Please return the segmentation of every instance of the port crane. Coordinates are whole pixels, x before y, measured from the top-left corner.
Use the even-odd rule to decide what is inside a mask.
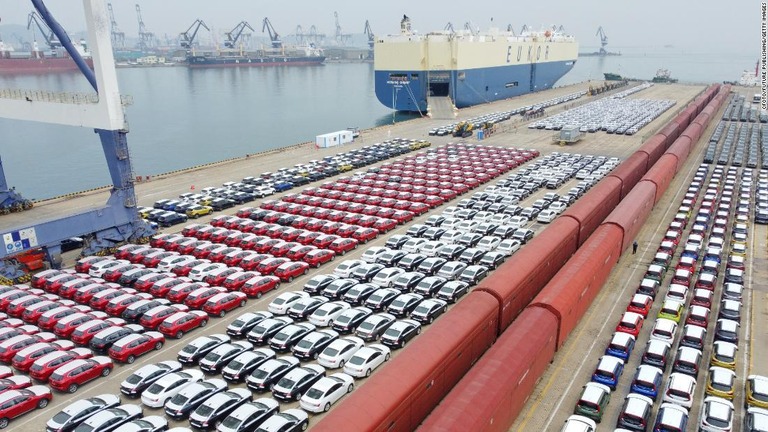
[[[601,25],[598,29],[596,35],[597,36],[599,36],[601,41],[601,45],[600,49],[598,53],[599,55],[603,56],[607,55],[607,52],[606,47],[608,43],[608,40],[607,35],[604,31]]]
[[[478,31],[477,29],[471,21],[467,21],[464,25],[464,29],[468,31],[472,36],[477,35]]]
[[[309,32],[308,37],[312,42],[318,45],[320,45],[325,38],[326,36],[327,35],[320,33],[319,34],[315,25],[311,25]]]
[[[297,25],[295,33],[295,36],[299,44],[303,44],[304,42],[305,35],[303,29],[301,25]]]
[[[120,30],[116,21],[113,10],[112,4],[108,2],[107,6],[110,23],[111,40],[114,48],[125,48],[125,33]]]
[[[190,27],[184,32],[180,33],[179,38],[179,43],[182,48],[190,49],[193,45],[198,32],[201,26],[207,30],[210,31],[206,24],[200,19],[196,19]]]
[[[141,5],[137,4],[135,6],[137,16],[139,31],[139,48],[142,50],[146,50],[150,48],[154,47],[155,36],[153,32],[148,31],[142,17],[140,6]]]
[[[452,23],[450,22],[449,22],[445,25],[444,30],[445,31],[446,31],[450,34],[456,34],[455,29]]]
[[[374,48],[374,41],[375,37],[368,20],[366,20],[364,29],[364,33],[367,37],[368,45],[371,50]]]
[[[342,32],[342,28],[339,22],[339,17],[338,12],[334,11],[335,23],[335,39],[338,45],[345,45],[347,41],[351,38],[351,34],[345,34]]]
[[[108,10],[103,0],[83,0],[86,22],[92,49],[93,69],[91,69],[63,28],[53,16],[41,0],[31,0],[36,10],[35,17],[45,23],[73,60],[96,94],[85,94],[63,97],[58,93],[39,90],[9,92],[0,97],[0,118],[93,128],[98,136],[105,156],[112,183],[109,198],[104,205],[82,210],[74,210],[65,215],[42,215],[20,218],[8,215],[0,231],[0,273],[2,282],[16,282],[23,273],[18,266],[22,255],[42,252],[52,267],[60,267],[61,244],[73,237],[84,238],[83,254],[94,254],[125,242],[140,242],[155,233],[155,229],[140,217],[137,210],[134,178],[127,140],[128,128],[119,91],[109,28],[103,24],[108,22]]]
[[[236,47],[238,40],[242,37],[244,29],[250,29],[251,31],[255,31],[250,24],[245,21],[240,21],[231,31],[226,33],[226,39],[224,42],[224,47],[232,49]]]
[[[263,21],[262,32],[267,32],[269,36],[271,41],[271,45],[273,49],[278,49],[282,48],[282,42],[279,35],[268,18],[266,16]]]
[[[43,21],[36,11],[33,10],[28,16],[28,20],[27,29],[33,29],[33,37],[34,35],[34,28],[31,27],[34,22],[37,28],[43,36],[47,44],[51,49],[62,48],[62,43],[52,29],[42,21]]]

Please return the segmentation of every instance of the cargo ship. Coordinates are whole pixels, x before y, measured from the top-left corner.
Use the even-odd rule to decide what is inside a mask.
[[[42,51],[38,49],[36,43],[32,51],[22,52],[17,51],[10,45],[0,41],[0,74],[44,74],[51,73],[72,72],[79,71],[76,63],[67,55],[65,50],[61,49]],[[89,66],[93,68],[92,59],[84,44],[75,45]]]
[[[197,54],[190,53],[186,58],[187,65],[191,68],[234,67],[286,66],[307,65],[321,65],[326,59],[322,49],[311,44],[288,48],[268,49],[263,49],[251,52],[247,51],[227,50]]]
[[[471,30],[444,31],[419,34],[411,29],[410,18],[403,16],[400,34],[376,38],[374,49],[375,91],[378,100],[387,107],[401,111],[426,112],[432,98],[449,98],[454,107],[461,108],[548,89],[575,66],[578,55],[578,44],[573,37],[557,31],[527,31],[521,34],[493,29],[483,33]]]

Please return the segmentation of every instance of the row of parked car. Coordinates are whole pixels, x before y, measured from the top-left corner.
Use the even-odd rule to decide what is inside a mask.
[[[473,129],[478,129],[483,125],[493,125],[507,120],[516,115],[524,115],[529,112],[534,111],[539,111],[549,107],[575,100],[585,95],[587,91],[581,91],[558,97],[533,105],[521,107],[508,111],[492,113],[467,119],[463,121],[473,125]],[[427,134],[439,136],[451,135],[454,131],[458,123],[453,123],[430,129]]]
[[[724,177],[723,169],[717,168],[709,183],[677,266],[646,348],[617,421],[617,431],[646,429],[650,424],[654,401],[662,394],[664,401],[656,417],[655,430],[686,430],[706,337],[715,289],[720,288],[717,283],[734,196],[738,192],[743,197],[749,197],[749,181],[744,188],[745,181],[752,173],[747,171],[742,178],[742,189],[737,191],[735,168]],[[570,424],[587,424],[591,421],[599,421],[629,357],[673,257],[696,204],[708,169],[702,165],[692,183],[674,220],[663,238],[659,249],[619,323],[604,356],[600,360],[592,379],[585,387]],[[732,402],[735,385],[735,368],[744,266],[743,249],[733,247],[727,261],[724,284],[715,333],[705,398],[699,421],[699,430],[732,430],[734,408]],[[743,222],[749,211],[738,213],[733,225],[732,246],[746,242],[747,225]],[[678,327],[684,313],[688,292],[692,287],[694,292],[677,351],[672,350]],[[758,416],[764,416],[764,412],[750,411],[745,417],[746,431]],[[762,378],[752,376],[747,379],[747,393],[754,392],[751,388]],[[673,371],[664,388],[662,379],[669,363]],[[708,233],[709,241],[705,249],[703,241]],[[699,271],[695,286],[692,278]],[[697,269],[700,256],[704,263]]]
[[[723,113],[722,120],[729,120],[734,122],[738,121],[743,122],[749,122],[754,123],[759,121],[761,123],[768,123],[768,113],[761,111],[759,105],[751,104],[746,99],[744,95],[740,94],[736,94],[729,105],[726,108]]]
[[[281,168],[276,173],[268,172],[243,178],[240,182],[229,181],[218,187],[203,187],[199,193],[189,192],[182,194],[176,199],[162,199],[155,202],[152,207],[140,207],[139,212],[144,218],[156,223],[163,228],[186,222],[190,218],[197,218],[250,202],[257,198],[262,198],[335,175],[430,146],[428,141],[395,138],[379,143],[325,157],[321,160],[313,160],[306,164],[298,164],[291,168]]]

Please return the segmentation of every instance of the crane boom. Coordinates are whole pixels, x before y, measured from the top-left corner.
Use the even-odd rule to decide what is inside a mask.
[[[139,35],[140,39],[139,46],[142,50],[152,47],[154,44],[154,33],[148,31],[142,17],[140,6],[141,5],[137,4],[135,6],[137,16],[139,31]]]
[[[364,33],[367,37],[368,41],[369,49],[373,49],[374,45],[374,41],[375,37],[372,31],[370,24],[368,20],[366,20],[364,29]]]
[[[230,48],[235,48],[237,42],[240,38],[246,28],[252,30],[250,31],[255,31],[250,24],[245,21],[240,21],[231,31],[226,33],[227,38],[224,43],[225,47]]]
[[[607,53],[606,47],[608,43],[608,40],[607,35],[604,31],[601,25],[598,29],[596,35],[597,36],[599,36],[601,40],[601,47],[599,51],[600,56],[601,55],[606,55]]]
[[[111,38],[113,46],[119,48],[124,48],[125,44],[125,33],[120,30],[116,21],[111,3],[108,3],[107,5],[110,22],[110,26]]]
[[[282,48],[282,42],[279,35],[268,18],[266,16],[263,21],[262,32],[266,31],[270,37],[271,43],[272,48],[279,49],[277,48]]]
[[[196,19],[188,29],[184,32],[180,33],[179,40],[180,46],[187,49],[191,48],[193,44],[200,27],[202,27],[209,31],[211,31],[206,24],[200,19]]]
[[[27,29],[30,29],[33,22],[34,22],[38,29],[45,39],[46,44],[52,49],[58,48],[62,48],[62,43],[56,36],[54,32],[45,24],[36,11],[33,10],[28,17],[28,22]]]

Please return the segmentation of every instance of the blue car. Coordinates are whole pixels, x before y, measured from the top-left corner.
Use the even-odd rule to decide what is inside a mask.
[[[627,361],[633,350],[636,342],[635,337],[627,333],[621,332],[615,332],[610,343],[606,349],[605,354]]]
[[[663,371],[656,367],[648,365],[640,365],[637,369],[630,388],[630,392],[640,394],[648,397],[656,401],[662,384],[663,376]]]
[[[293,183],[289,182],[282,182],[274,185],[274,188],[276,192],[282,192],[290,189],[294,187]]]
[[[597,368],[592,376],[592,381],[606,385],[613,390],[616,390],[617,384],[620,377],[623,372],[624,366],[624,361],[616,357],[605,355],[600,358]]]

